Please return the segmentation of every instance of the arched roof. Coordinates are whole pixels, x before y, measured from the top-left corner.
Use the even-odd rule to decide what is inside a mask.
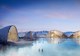
[[[55,37],[54,38],[56,37],[60,38],[64,38],[68,37],[64,34],[65,33],[58,30],[53,30],[49,31],[50,38],[51,37]]]
[[[80,38],[80,31],[77,31],[75,32],[71,35],[71,38]]]
[[[0,42],[7,42],[8,36],[9,31],[12,26],[16,27],[14,25],[10,25],[10,26],[5,27],[1,29],[0,30]]]

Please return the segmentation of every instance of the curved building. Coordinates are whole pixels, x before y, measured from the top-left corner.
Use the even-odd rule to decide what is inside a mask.
[[[68,37],[64,34],[65,33],[57,30],[51,30],[53,31],[49,31],[48,36],[49,39],[50,37],[50,41],[49,42],[51,43],[58,44],[64,41],[66,39],[63,39]]]
[[[18,40],[18,35],[17,28],[13,25],[5,27],[1,29],[0,30],[0,43],[13,42],[19,41]]]
[[[51,30],[53,31],[49,31],[48,36],[48,37],[53,38],[63,38],[67,37],[63,32],[56,30]]]
[[[80,45],[80,31],[77,31],[75,32],[70,36],[76,43]]]
[[[80,31],[77,31],[73,33],[70,37],[73,38],[80,38]]]

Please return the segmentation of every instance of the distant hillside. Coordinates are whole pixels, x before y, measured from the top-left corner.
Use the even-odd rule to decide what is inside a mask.
[[[75,32],[64,32],[64,34],[68,37],[69,37]]]
[[[20,37],[24,37],[26,34],[26,32],[19,32],[18,35]]]

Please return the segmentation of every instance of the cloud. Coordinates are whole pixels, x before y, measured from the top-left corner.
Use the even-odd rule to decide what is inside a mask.
[[[80,18],[79,14],[80,16],[80,11],[76,9],[72,10],[71,9],[69,10],[65,9],[64,11],[60,10],[62,11],[56,10],[49,10],[51,11],[47,10],[37,10],[35,13],[41,17],[44,18],[48,18],[51,19],[49,18],[54,19],[79,19]]]
[[[50,18],[57,19],[67,19],[69,16],[70,18],[70,16],[59,13],[51,13],[53,14],[49,14],[45,15],[45,18],[49,18],[50,20]]]
[[[23,30],[21,31],[28,29],[26,30],[31,30],[38,29],[38,31],[40,27],[50,25],[50,28],[51,29],[55,27],[52,27],[51,26],[55,25],[56,26],[55,24],[57,24],[58,26],[56,27],[54,28],[58,29],[56,28],[60,28],[59,26],[60,25],[62,25],[62,27],[64,26],[67,27],[65,26],[69,24],[66,22],[66,20],[70,20],[72,21],[68,21],[72,24],[70,26],[74,24],[72,22],[74,18],[75,20],[78,19],[79,19],[80,18],[79,14],[80,16],[80,12],[79,9],[75,8],[71,8],[67,7],[68,8],[61,9],[51,8],[53,9],[49,8],[45,9],[47,8],[36,8],[32,9],[28,8],[23,8],[15,9],[11,9],[12,11],[11,10],[9,14],[8,12],[6,17],[4,16],[6,18],[2,18],[4,19],[4,23],[3,21],[4,25],[8,25],[13,24],[17,26],[19,30]],[[77,23],[75,21],[73,22]],[[42,28],[45,29],[45,27]],[[41,27],[40,31],[42,29]],[[64,20],[64,22],[62,21],[63,20]],[[63,28],[61,28],[62,29],[63,31]],[[61,21],[59,21],[60,19]],[[76,20],[78,21],[80,20]],[[37,27],[34,27],[35,26]]]

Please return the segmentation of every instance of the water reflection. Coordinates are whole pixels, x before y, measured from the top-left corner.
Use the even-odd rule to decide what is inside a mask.
[[[2,50],[0,51],[0,56],[80,56],[80,53],[79,52],[80,52],[80,45],[78,44],[78,42],[76,42],[76,40],[73,39],[58,39],[58,40],[56,39],[57,40],[57,43],[54,43],[54,41],[55,39],[48,39],[48,38],[40,38],[40,39],[38,39],[37,41],[31,42],[33,44],[30,46],[30,45],[28,46],[28,45],[22,46],[20,47],[20,46],[7,46],[6,47],[4,46],[4,48],[2,48]],[[43,49],[43,52],[39,51],[38,51]],[[5,49],[4,48],[5,48]],[[3,49],[4,49],[4,50]]]

